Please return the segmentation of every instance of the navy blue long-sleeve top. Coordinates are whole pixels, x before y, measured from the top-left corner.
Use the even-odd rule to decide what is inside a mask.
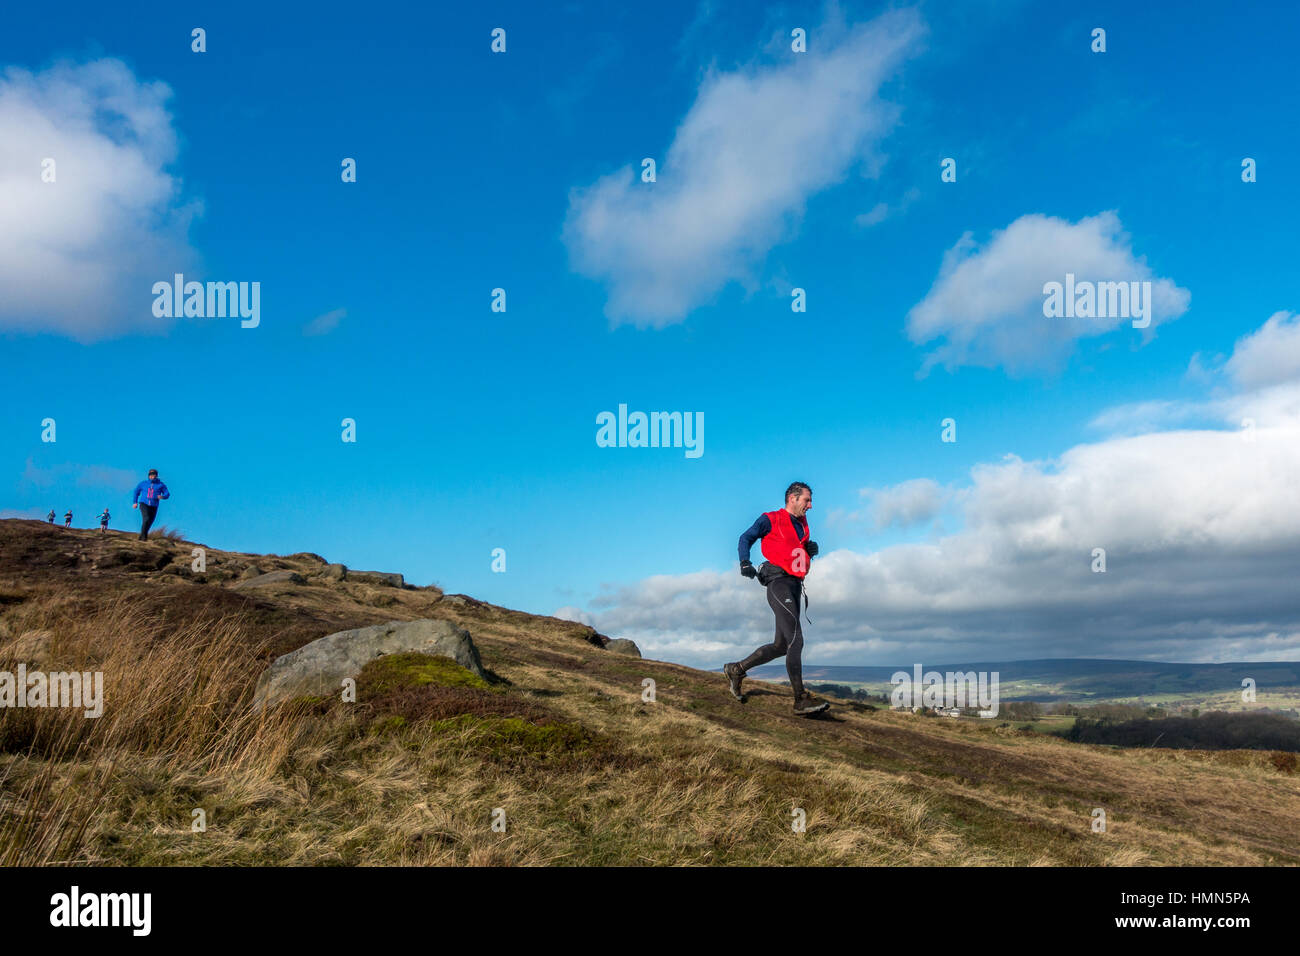
[[[771,523],[766,514],[761,514],[755,522],[739,538],[739,558],[741,562],[749,561],[752,548],[756,541],[770,533],[772,529]],[[791,519],[798,534],[802,538],[806,531],[806,520],[791,515]]]

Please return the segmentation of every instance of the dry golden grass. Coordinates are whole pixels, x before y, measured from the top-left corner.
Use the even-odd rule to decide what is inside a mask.
[[[755,682],[744,706],[730,699],[721,675],[613,654],[590,644],[588,628],[498,608],[440,601],[440,592],[321,581],[248,595],[233,588],[240,558],[213,550],[214,567],[236,570],[206,583],[149,572],[58,587],[0,574],[0,659],[6,640],[37,629],[50,632],[48,670],[102,670],[107,709],[97,721],[58,709],[0,712],[0,863],[384,865],[1228,865],[1300,863],[1300,779],[1261,754],[1109,749],[966,722],[836,706],[827,721],[795,718],[783,689]],[[385,597],[382,620],[444,616],[470,630],[487,666],[505,681],[489,690],[460,688],[435,698],[397,691],[359,704],[302,700],[254,716],[247,704],[267,657],[333,629],[373,622],[376,596]],[[312,556],[252,556],[265,570],[280,564],[311,574]],[[127,542],[149,561],[171,544]],[[1107,832],[1091,832],[1093,808],[1106,810]],[[656,700],[641,699],[644,677],[655,679]],[[190,828],[196,808],[207,814],[204,833]],[[491,825],[504,811],[505,832]]]

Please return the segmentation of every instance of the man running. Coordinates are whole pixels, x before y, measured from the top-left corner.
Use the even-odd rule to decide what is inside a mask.
[[[108,507],[106,507],[99,517],[100,523],[101,534],[107,532],[109,523],[111,516]]]
[[[165,484],[158,479],[157,469],[149,469],[147,480],[141,482],[136,486],[133,498],[133,508],[140,509],[142,522],[138,540],[147,540],[149,530],[156,518],[159,500],[170,498],[170,493]]]
[[[56,516],[55,512],[52,508],[47,517],[47,521],[52,525],[54,524]]]
[[[767,600],[776,617],[775,642],[758,648],[743,661],[726,664],[723,670],[729,681],[731,693],[739,700],[744,701],[741,684],[748,670],[784,655],[794,698],[794,714],[805,715],[827,710],[829,704],[814,697],[803,688],[801,665],[803,638],[800,621],[800,598],[810,559],[818,553],[818,545],[811,541],[806,516],[811,506],[811,489],[806,483],[794,482],[786,489],[785,508],[761,515],[739,539],[740,573],[747,578],[756,578],[767,588]],[[761,552],[767,560],[757,572],[751,563],[750,554],[754,542],[762,538]]]

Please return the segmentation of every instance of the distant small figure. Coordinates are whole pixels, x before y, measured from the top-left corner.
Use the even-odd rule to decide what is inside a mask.
[[[164,483],[159,480],[157,469],[149,469],[147,480],[141,482],[136,486],[133,498],[133,508],[140,509],[142,522],[139,540],[147,540],[149,530],[156,518],[159,500],[170,498],[169,491]]]
[[[72,523],[73,515],[72,510],[68,510],[65,514],[65,521],[64,528],[70,528]]]
[[[99,517],[101,533],[107,532],[111,515],[110,514],[108,507],[106,507]]]
[[[49,524],[54,524],[56,516],[55,510],[51,509],[47,516],[47,520]]]

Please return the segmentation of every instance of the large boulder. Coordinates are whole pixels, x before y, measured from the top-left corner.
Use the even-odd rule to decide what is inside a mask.
[[[348,573],[346,566],[340,563],[329,563],[319,573],[322,578],[333,581],[342,581],[347,579]]]
[[[605,649],[613,652],[635,657],[639,658],[642,656],[636,644],[631,639],[625,639],[615,638],[610,640],[605,644]]]
[[[340,692],[343,678],[357,676],[367,662],[389,654],[411,652],[445,656],[483,679],[488,679],[477,650],[467,631],[443,620],[424,619],[410,622],[397,621],[334,633],[278,658],[258,680],[253,705],[256,711],[283,700],[303,695],[329,696]]]

